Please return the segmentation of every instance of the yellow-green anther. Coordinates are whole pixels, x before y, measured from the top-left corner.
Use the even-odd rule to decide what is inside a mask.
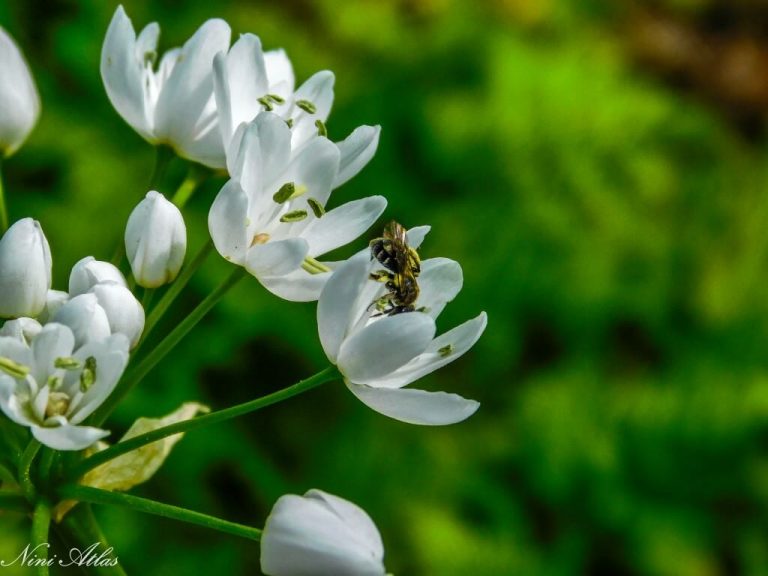
[[[84,367],[80,377],[80,388],[83,393],[87,392],[95,382],[96,378],[96,359],[91,356],[86,359]]]
[[[306,112],[312,114],[316,113],[316,106],[311,102],[307,100],[299,100],[295,102],[297,106]]]
[[[281,204],[285,202],[291,198],[295,193],[296,187],[294,182],[288,182],[283,184],[279,190],[273,195],[273,199],[276,203]]]
[[[294,122],[293,118],[290,118],[285,121],[288,127],[291,128],[293,127]]]
[[[152,65],[156,62],[157,56],[157,52],[155,51],[148,51],[144,53],[144,64],[147,65]]]
[[[30,368],[5,357],[0,357],[0,370],[13,377],[19,379],[26,378],[30,371]]]
[[[320,218],[325,214],[325,210],[319,202],[313,198],[307,198],[307,203],[310,207],[315,217]]]
[[[62,384],[63,380],[61,377],[54,375],[50,375],[47,380],[47,384],[50,390],[54,391]]]
[[[315,127],[316,125],[318,131],[318,135],[323,137],[327,137],[327,130],[325,124],[319,119],[318,118],[315,122]]]
[[[282,104],[286,101],[281,96],[274,94],[267,94],[267,98],[274,102],[278,104]]]
[[[438,350],[438,354],[442,357],[446,357],[452,353],[454,349],[453,344],[449,344],[442,347]]]
[[[263,96],[265,97],[258,98],[257,101],[265,107],[266,111],[272,111],[274,107],[272,103],[272,102],[268,96]]]
[[[297,222],[305,219],[308,215],[307,211],[303,210],[296,210],[287,213],[281,216],[280,221],[284,223]]]
[[[80,362],[76,359],[72,357],[59,357],[54,360],[54,367],[60,369],[69,370],[73,370],[78,368],[81,366]]]
[[[332,271],[331,269],[327,266],[313,258],[308,256],[304,260],[302,263],[302,269],[309,273],[313,275]]]

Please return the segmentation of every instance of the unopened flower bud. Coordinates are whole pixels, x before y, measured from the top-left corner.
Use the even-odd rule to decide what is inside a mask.
[[[174,280],[178,274],[183,263],[186,250],[186,229],[182,215],[178,208],[161,194],[151,190],[132,212],[127,223],[125,235],[126,252],[137,284],[146,288],[156,288]]]
[[[145,314],[142,305],[126,287],[114,282],[104,282],[93,287],[91,291],[96,297],[100,306],[105,310],[109,323],[111,334],[120,333],[126,336],[130,342],[131,348],[137,344],[144,328]]]
[[[18,47],[4,29],[0,26],[0,159],[12,155],[24,142],[36,123],[40,112],[40,99],[29,69]]]
[[[86,293],[97,284],[104,282],[115,282],[124,286],[127,286],[125,279],[119,269],[111,263],[97,260],[93,256],[89,256],[77,262],[72,268],[69,279],[69,292],[70,296],[74,296]]]
[[[93,294],[82,294],[73,298],[59,308],[52,318],[53,322],[65,325],[70,328],[75,337],[76,348],[80,347],[87,342],[103,340],[111,335],[110,324],[106,312],[99,304],[97,297]]]
[[[48,243],[38,222],[30,218],[25,218],[12,225],[0,240],[0,317],[36,317],[44,308],[48,291],[51,286],[51,257]]]

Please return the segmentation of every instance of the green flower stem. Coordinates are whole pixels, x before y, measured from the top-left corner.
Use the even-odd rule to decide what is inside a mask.
[[[82,552],[95,543],[100,544],[99,554],[105,551],[110,551],[110,557],[115,558],[114,554],[111,554],[111,547],[104,537],[89,505],[81,503],[68,513],[59,524],[53,524],[54,528],[66,546],[71,549],[76,548]],[[98,564],[88,567],[88,574],[94,574],[100,576],[127,576],[119,564],[112,566]]]
[[[158,145],[156,148],[156,153],[154,169],[149,182],[149,190],[154,190],[162,193],[161,185],[171,161],[175,156],[175,152],[171,147],[164,145]]]
[[[156,290],[152,288],[145,288],[142,296],[141,303],[142,307],[146,313],[147,309],[148,310],[151,305],[154,296],[156,292]]]
[[[38,476],[43,489],[43,490],[47,490],[54,461],[57,456],[57,452],[51,448],[43,447],[41,451],[40,462],[38,468]]]
[[[138,511],[205,527],[211,529],[249,539],[259,541],[261,536],[261,530],[220,519],[204,514],[186,509],[119,492],[113,492],[80,485],[65,485],[59,491],[60,497],[89,503],[111,505],[129,508]]]
[[[40,576],[49,576],[49,569],[45,561],[48,559],[49,546],[48,539],[51,520],[51,506],[46,500],[42,499],[35,504],[32,525],[32,544],[36,554],[42,562],[37,566],[36,573]]]
[[[187,432],[194,429],[218,423],[250,413],[287,399],[314,388],[322,384],[339,378],[340,374],[335,366],[330,366],[316,374],[289,387],[251,401],[157,429],[120,442],[81,461],[67,473],[66,478],[70,481],[75,481],[94,468],[117,457],[151,443],[175,434]]]
[[[148,317],[140,341],[133,353],[134,355],[144,343],[149,335],[162,317],[187,284],[195,273],[205,261],[213,248],[212,240],[208,240],[195,257],[188,265],[183,268],[180,274],[177,278],[169,287]]]
[[[29,505],[21,492],[14,490],[0,490],[0,510],[27,513],[29,510]]]
[[[31,477],[31,471],[33,462],[41,447],[41,443],[34,439],[30,441],[22,456],[19,465],[19,483],[25,496],[30,502],[34,502],[36,495],[36,490]]]
[[[3,184],[1,171],[0,173],[0,235],[5,233],[9,226],[9,218],[6,203]],[[2,162],[2,157],[0,157],[0,169]]]
[[[131,389],[135,385],[143,379],[183,338],[214,306],[223,296],[247,274],[244,268],[237,267],[235,271],[217,288],[212,292],[181,322],[136,366],[127,372],[117,387],[91,418],[91,424],[100,427],[112,411]]]
[[[203,169],[196,164],[192,164],[190,167],[186,177],[175,193],[171,200],[179,209],[183,209],[186,204],[200,184],[207,178],[208,172]]]

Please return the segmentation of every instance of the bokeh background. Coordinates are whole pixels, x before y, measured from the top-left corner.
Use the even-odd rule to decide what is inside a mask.
[[[403,575],[759,576],[768,574],[768,163],[765,122],[768,105],[768,3],[761,0],[480,0],[126,1],[126,8],[137,27],[159,20],[164,49],[180,44],[208,17],[224,17],[236,33],[256,32],[267,48],[285,47],[300,80],[325,67],[336,71],[336,101],[327,127],[336,141],[362,123],[383,125],[380,152],[361,174],[334,194],[333,204],[375,193],[387,196],[390,207],[369,238],[391,217],[408,226],[432,224],[422,257],[448,256],[464,265],[465,288],[438,320],[442,331],[487,310],[489,330],[469,354],[419,384],[425,388],[453,391],[482,401],[481,411],[461,425],[428,430],[391,421],[365,408],[338,383],[239,420],[188,435],[154,479],[134,492],[259,527],[278,495],[318,487],[356,501],[372,515],[384,536],[388,571]],[[0,1],[0,23],[16,37],[28,57],[43,98],[43,117],[26,146],[2,167],[12,216],[39,218],[53,247],[55,287],[65,288],[70,267],[84,255],[110,259],[131,209],[145,193],[154,153],[117,115],[106,98],[98,73],[100,45],[116,4],[96,0]],[[281,302],[250,279],[242,283],[119,408],[109,426],[119,434],[138,416],[160,416],[190,399],[222,408],[280,388],[324,367],[325,359],[317,339],[314,305]],[[259,574],[257,544],[125,510],[95,509],[129,575]],[[171,327],[228,274],[230,267],[212,257],[163,326]],[[196,194],[186,211],[192,254],[206,239],[206,211],[223,181],[214,177]],[[1,517],[0,558],[15,557],[28,540],[24,520]],[[181,161],[172,167],[169,182],[183,178]],[[343,258],[365,245],[363,239],[337,254]]]

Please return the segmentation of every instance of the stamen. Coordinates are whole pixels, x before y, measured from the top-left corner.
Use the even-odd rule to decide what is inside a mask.
[[[289,128],[292,128],[294,123],[294,119],[292,118],[288,118],[290,119],[285,120],[286,123]]]
[[[283,104],[285,101],[285,99],[278,95],[274,94],[267,94],[267,98],[272,101],[278,104]]]
[[[81,366],[80,362],[76,359],[72,357],[59,357],[54,360],[54,367],[57,368],[67,370],[73,370],[78,368]]]
[[[46,384],[47,384],[51,391],[55,390],[62,384],[63,380],[60,376],[50,375],[47,380]]]
[[[9,358],[4,357],[0,357],[0,370],[13,377],[19,379],[26,378],[30,371],[29,367],[17,363]]]
[[[306,112],[312,114],[316,113],[316,106],[311,102],[307,100],[299,100],[295,102],[297,106]]]
[[[313,198],[307,198],[307,203],[310,207],[315,217],[320,218],[325,214],[325,210],[323,206],[319,202]]]
[[[266,111],[273,111],[274,107],[272,103],[272,102],[268,96],[263,96],[265,97],[258,98],[257,101],[262,105],[265,107]]]
[[[259,233],[254,236],[251,243],[251,246],[254,246],[258,244],[265,244],[269,241],[270,237],[270,235],[266,233]]]
[[[90,389],[95,382],[96,378],[96,358],[91,356],[86,359],[84,367],[80,377],[80,390],[84,393]]]
[[[289,182],[285,184],[273,195],[273,199],[276,203],[281,204],[291,199],[297,198],[307,192],[307,187],[302,185],[296,186],[294,182]]]
[[[317,127],[318,131],[318,135],[322,137],[327,137],[327,130],[325,124],[319,119],[318,118],[315,122],[315,126]]]
[[[287,213],[280,217],[280,222],[287,223],[296,222],[304,220],[308,215],[307,211],[303,210],[296,210]]]
[[[442,357],[446,357],[452,353],[454,349],[453,345],[452,344],[448,344],[438,349],[438,354]]]
[[[329,267],[322,263],[311,257],[307,256],[302,263],[302,269],[309,273],[313,275],[323,273],[330,272],[331,270]]]

